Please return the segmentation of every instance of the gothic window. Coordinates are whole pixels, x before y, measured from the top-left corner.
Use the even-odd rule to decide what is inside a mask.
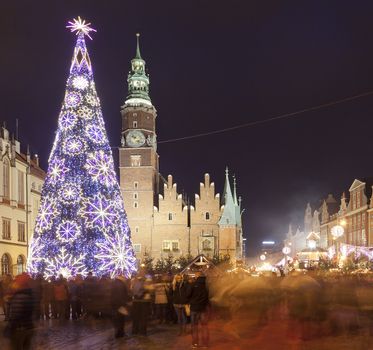
[[[168,216],[168,220],[170,220],[170,222],[173,218],[173,217],[172,213],[169,213]]]
[[[1,271],[2,275],[10,274],[11,272],[11,260],[9,254],[6,253],[2,255],[1,262]]]
[[[137,121],[133,121],[133,128],[137,128],[138,126],[138,125]]]
[[[205,218],[206,220],[210,220],[210,213],[208,212],[205,213]]]
[[[17,259],[17,274],[23,274],[21,273],[25,272],[25,258],[21,255],[19,255]]]
[[[3,218],[2,221],[2,238],[10,240],[11,238],[11,220],[6,218]]]
[[[3,164],[3,192],[5,200],[10,198],[10,167],[9,160],[5,158]]]
[[[18,170],[18,200],[19,204],[24,204],[24,175],[22,171]]]
[[[25,242],[25,223],[23,222],[18,222],[18,241],[23,242]]]

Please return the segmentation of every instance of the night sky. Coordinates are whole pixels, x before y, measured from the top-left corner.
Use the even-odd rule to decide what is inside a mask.
[[[11,131],[15,131],[15,118],[19,118],[19,136],[24,152],[28,143],[33,153],[38,153],[45,169],[54,136],[76,37],[65,28],[67,21],[79,15],[91,22],[97,31],[88,45],[111,146],[119,146],[121,126],[120,109],[127,92],[126,79],[135,50],[135,32],[141,32],[141,50],[150,74],[152,101],[158,111],[157,132],[159,141],[211,131],[299,110],[373,90],[373,2],[336,0],[290,1],[239,0],[138,1],[113,0],[107,1],[48,1],[2,1],[0,5],[0,97],[1,105],[0,120],[5,121]],[[296,224],[301,221],[307,201],[316,202],[331,192],[338,196],[351,185],[354,178],[373,176],[372,153],[373,95],[291,118],[220,134],[159,145],[161,173],[165,176],[172,173],[180,191],[185,191],[191,198],[198,191],[205,172],[209,172],[218,189],[222,191],[225,165],[237,176],[239,193],[243,198],[245,234],[248,240],[248,253],[255,254],[262,239],[282,239],[290,221]]]

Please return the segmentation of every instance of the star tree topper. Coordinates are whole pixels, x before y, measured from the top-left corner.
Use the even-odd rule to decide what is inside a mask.
[[[76,32],[76,35],[78,35],[81,33],[82,33],[92,40],[92,38],[89,33],[92,32],[97,32],[96,30],[90,27],[91,23],[86,23],[86,21],[81,19],[79,15],[77,20],[74,17],[73,21],[69,21],[68,23],[69,25],[65,27],[68,28],[72,31],[70,32]]]

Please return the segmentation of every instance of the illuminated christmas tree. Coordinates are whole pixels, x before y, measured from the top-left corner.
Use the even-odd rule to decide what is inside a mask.
[[[79,274],[85,276],[90,271],[97,275],[109,274],[113,277],[119,274],[130,276],[135,270],[135,259],[130,238],[130,232],[120,190],[114,169],[114,163],[105,128],[99,100],[95,88],[91,63],[85,42],[85,35],[90,38],[90,32],[96,31],[78,17],[66,27],[77,33],[77,41],[75,47],[64,99],[58,121],[58,126],[53,147],[50,154],[47,175],[42,191],[41,201],[34,232],[30,244],[27,268],[30,273],[42,273],[46,278],[63,274],[66,278]]]

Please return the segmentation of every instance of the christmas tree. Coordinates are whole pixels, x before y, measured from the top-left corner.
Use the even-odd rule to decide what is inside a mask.
[[[78,35],[66,88],[65,95],[58,121],[58,127],[49,159],[47,175],[42,189],[40,206],[36,221],[34,233],[30,243],[27,269],[31,274],[41,273],[47,278],[61,274],[67,277],[79,274],[85,276],[90,271],[99,276],[109,274],[113,277],[119,274],[129,276],[135,271],[135,259],[130,238],[130,232],[120,190],[114,169],[114,163],[106,132],[99,100],[96,92],[91,63],[85,41],[85,35],[90,38],[90,32],[96,31],[78,17],[66,27]]]

